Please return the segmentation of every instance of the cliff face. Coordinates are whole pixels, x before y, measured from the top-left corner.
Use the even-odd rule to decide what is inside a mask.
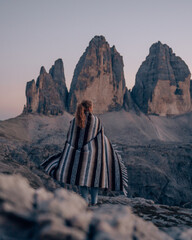
[[[123,106],[125,111],[130,112],[130,111],[134,112],[138,115],[140,115],[141,112],[139,108],[135,103],[131,95],[131,91],[127,89],[127,86],[125,91],[124,98],[124,102]]]
[[[164,115],[175,114],[181,114],[186,112],[190,110],[191,106],[190,91],[190,72],[187,65],[185,63],[180,57],[177,57],[167,45],[160,42],[157,42],[151,46],[149,54],[146,59],[142,64],[139,69],[136,75],[136,81],[132,93],[133,98],[138,105],[145,113],[152,114]]]
[[[27,102],[25,107],[24,108],[24,112],[27,113],[27,112],[32,113],[36,112],[45,114],[49,114],[56,115],[61,114],[65,111],[66,107],[68,92],[65,81],[63,63],[61,59],[58,59],[55,63],[51,68],[48,74],[43,66],[42,68],[41,66],[40,74],[35,84],[35,80],[33,80],[29,82],[27,82],[26,89],[26,96]]]
[[[123,105],[123,98],[125,90],[125,82],[123,70],[123,59],[117,51],[114,46],[111,48],[103,36],[95,36],[90,42],[86,50],[80,59],[75,69],[74,74],[71,85],[68,102],[69,110],[70,113],[74,113],[77,105],[79,103],[84,99],[88,99],[93,101],[94,109],[94,113],[98,114],[113,110],[119,110]]]

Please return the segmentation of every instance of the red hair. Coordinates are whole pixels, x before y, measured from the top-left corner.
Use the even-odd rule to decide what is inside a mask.
[[[88,100],[83,100],[77,107],[76,114],[75,116],[77,124],[80,128],[84,128],[85,126],[86,115],[85,114],[86,112],[90,112],[90,108],[92,107],[92,102]]]

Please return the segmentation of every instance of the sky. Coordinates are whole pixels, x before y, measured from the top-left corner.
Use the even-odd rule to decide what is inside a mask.
[[[26,102],[25,93],[26,82],[38,77],[41,66],[45,66],[47,72],[58,58],[63,58],[65,76],[68,89],[69,89],[75,67],[79,59],[85,50],[92,38],[96,35],[103,35],[111,46],[115,45],[117,50],[123,57],[125,78],[128,89],[132,89],[135,82],[135,76],[141,64],[145,59],[149,52],[150,46],[155,42],[160,41],[171,47],[176,55],[181,57],[192,72],[192,32],[191,24],[192,0],[84,0],[0,0],[0,121],[17,116],[21,113]]]

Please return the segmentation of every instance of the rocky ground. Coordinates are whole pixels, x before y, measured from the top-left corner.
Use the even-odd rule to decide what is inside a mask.
[[[10,175],[0,174],[0,233],[1,239],[27,240],[38,239],[75,239],[124,239],[169,240],[173,239],[184,240],[189,240],[192,236],[192,210],[153,204],[155,202],[139,198],[133,199],[124,198],[124,196],[112,197],[99,197],[99,204],[90,208],[85,201],[77,194],[59,187],[53,192],[46,191],[43,187],[36,190],[29,186],[27,180],[19,175]]]
[[[116,113],[108,113],[100,117],[105,129],[106,134],[121,152],[128,170],[129,182],[129,199],[122,196],[113,196],[112,192],[106,196],[99,195],[99,206],[88,208],[84,202],[74,214],[66,213],[59,214],[53,211],[62,212],[70,206],[68,202],[62,202],[65,197],[57,196],[57,191],[62,195],[71,195],[58,189],[60,185],[43,172],[39,165],[47,157],[63,149],[69,122],[73,117],[67,113],[62,116],[47,116],[31,114],[0,122],[0,173],[3,174],[0,182],[2,189],[0,195],[1,215],[0,219],[1,225],[0,230],[4,239],[63,239],[65,233],[73,239],[118,239],[139,239],[191,239],[192,215],[191,209],[192,205],[192,159],[191,122],[192,114],[169,118],[153,116],[147,116],[143,114],[127,113],[123,111]],[[48,205],[46,209],[37,211],[37,196]],[[24,179],[14,179],[9,188],[9,180],[5,177],[10,174],[10,180],[13,174],[20,174]],[[24,202],[26,197],[31,205],[25,212],[17,201]],[[65,214],[69,214],[73,220],[66,220]],[[18,188],[20,183],[25,185],[24,190]],[[83,202],[76,193],[77,201]],[[25,178],[30,184],[23,184]],[[55,204],[60,206],[54,211]],[[7,230],[13,228],[12,234]],[[14,189],[13,194],[8,188]],[[9,191],[4,193],[4,187]],[[29,197],[24,195],[29,191]],[[77,187],[72,190],[78,191]],[[22,234],[21,228],[25,229]]]
[[[184,115],[169,117],[161,117],[153,115],[148,116],[141,113],[139,115],[132,112],[126,113],[128,112],[120,111],[122,112],[111,113],[107,113],[101,116],[100,117],[105,127],[105,131],[107,135],[118,147],[120,152],[127,167],[129,179],[129,197],[141,197],[154,200],[157,203],[172,205],[177,205],[181,206],[192,207],[192,138],[192,114],[190,113]]]
[[[183,231],[187,231],[187,229],[191,229],[192,227],[192,209],[182,208],[174,206],[171,206],[155,204],[154,201],[141,198],[126,198],[126,197],[122,195],[120,196],[113,197],[109,197],[101,196],[99,199],[99,204],[103,205],[104,204],[118,205],[122,205],[131,207],[133,213],[147,221],[151,222],[161,230],[165,232],[169,235],[175,239],[179,238]]]

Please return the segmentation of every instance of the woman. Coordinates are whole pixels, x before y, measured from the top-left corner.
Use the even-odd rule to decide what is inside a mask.
[[[41,164],[47,173],[60,182],[80,186],[81,194],[88,203],[88,188],[90,188],[91,194],[91,204],[95,205],[97,202],[98,190],[99,188],[106,189],[113,191],[123,191],[126,195],[127,179],[127,172],[119,154],[114,149],[108,139],[104,134],[104,129],[101,125],[99,118],[93,115],[93,106],[91,101],[85,100],[78,105],[75,118],[71,121],[65,144],[63,151],[50,157]]]

